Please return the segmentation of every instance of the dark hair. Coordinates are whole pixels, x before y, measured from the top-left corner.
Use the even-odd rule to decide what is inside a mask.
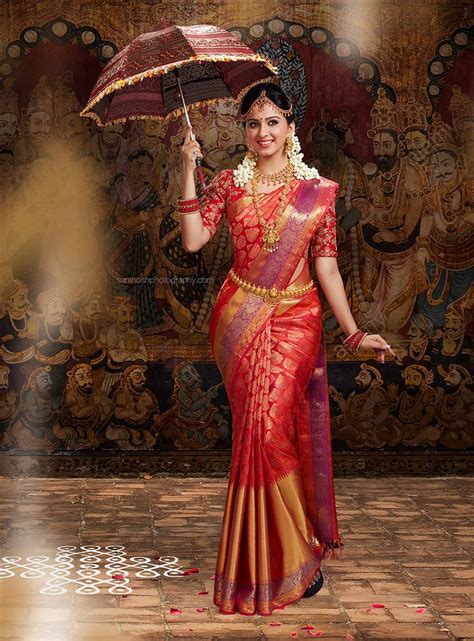
[[[245,95],[242,100],[240,110],[242,114],[246,114],[264,90],[267,97],[270,100],[279,108],[285,110],[289,109],[293,105],[287,95],[280,86],[273,83],[268,82],[266,83],[260,83],[252,87]],[[290,124],[295,121],[294,111],[291,115],[285,116],[288,124]]]
[[[128,162],[131,162],[141,156],[146,157],[151,160],[152,164],[154,161],[153,155],[147,150],[143,149],[138,149],[138,150],[128,155]]]
[[[0,148],[0,155],[10,155],[12,158],[13,160],[14,156],[13,151],[7,148]]]

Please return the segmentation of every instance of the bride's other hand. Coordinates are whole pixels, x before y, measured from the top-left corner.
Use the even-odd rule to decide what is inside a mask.
[[[367,350],[373,350],[377,352],[377,358],[381,363],[385,362],[385,355],[389,354],[396,358],[396,355],[387,342],[380,335],[376,334],[368,334],[362,341],[359,348],[360,351]]]

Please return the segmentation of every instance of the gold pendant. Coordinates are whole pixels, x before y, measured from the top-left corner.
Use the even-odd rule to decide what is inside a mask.
[[[264,299],[267,303],[271,304],[275,304],[279,303],[282,299],[282,293],[275,287],[270,288],[265,294]]]
[[[278,247],[279,236],[277,232],[274,227],[266,227],[263,236],[263,246],[265,250],[271,252],[275,251]]]

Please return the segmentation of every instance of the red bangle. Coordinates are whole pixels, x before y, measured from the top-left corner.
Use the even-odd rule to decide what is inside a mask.
[[[176,203],[178,207],[197,206],[199,206],[199,200],[196,196],[196,198],[188,199],[178,199]]]
[[[186,200],[180,199],[176,202],[176,207],[179,214],[185,214],[198,213],[200,210],[200,203],[198,198],[191,199]]]
[[[368,333],[358,329],[354,332],[343,341],[343,345],[344,345],[354,354],[357,352],[363,340],[368,334]]]

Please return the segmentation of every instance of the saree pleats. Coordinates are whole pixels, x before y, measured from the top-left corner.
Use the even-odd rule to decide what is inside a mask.
[[[319,566],[324,551],[314,535],[314,528],[309,518],[301,470],[301,452],[310,437],[309,401],[305,393],[316,362],[320,337],[320,307],[316,292],[312,292],[281,315],[274,314],[255,337],[229,385],[235,391],[231,398],[234,437],[232,467],[217,563],[215,601],[223,612],[232,612],[270,614],[274,608],[299,599]]]

